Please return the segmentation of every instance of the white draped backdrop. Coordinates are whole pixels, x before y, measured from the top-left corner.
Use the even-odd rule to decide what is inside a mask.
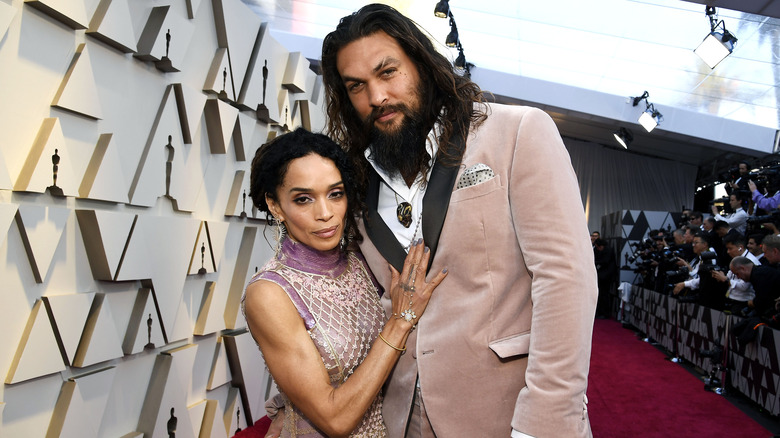
[[[569,152],[574,170],[577,174],[583,203],[590,231],[600,230],[602,215],[622,210],[668,211],[673,212],[680,211],[683,206],[692,207],[694,197],[697,168],[691,165],[633,154],[628,152],[613,149],[597,144],[564,138],[564,142]],[[550,175],[551,181],[555,179],[555,175]]]

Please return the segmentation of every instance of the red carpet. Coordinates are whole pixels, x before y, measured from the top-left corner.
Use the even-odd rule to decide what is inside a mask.
[[[613,320],[595,320],[588,394],[590,420],[594,438],[656,438],[717,437],[740,438],[772,438],[772,433],[756,422],[721,396],[704,390],[703,382],[680,365],[668,361],[662,352],[637,338],[633,331],[623,328],[620,323]],[[253,426],[237,434],[235,438],[262,438],[271,422],[265,416]]]
[[[271,420],[267,416],[263,416],[263,417],[256,421],[253,426],[247,428],[235,434],[232,438],[264,438],[267,431],[271,424]]]
[[[756,422],[720,395],[704,390],[703,382],[680,365],[667,360],[661,351],[637,338],[632,330],[625,329],[617,320],[595,320],[588,394],[589,402],[589,414],[594,438],[657,437],[698,437],[761,438],[772,437],[772,433]]]

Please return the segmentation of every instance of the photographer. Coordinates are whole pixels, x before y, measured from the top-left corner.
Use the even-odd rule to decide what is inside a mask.
[[[695,227],[700,230],[703,230],[703,214],[700,212],[696,211],[692,211],[690,214],[688,224],[690,226]]]
[[[750,253],[759,261],[755,265],[759,265],[767,263],[764,257],[762,246],[762,242],[765,235],[764,234],[756,233],[757,234],[752,234],[748,237],[747,248]]]
[[[724,283],[728,282],[728,289],[724,298],[724,309],[729,310],[733,313],[741,314],[743,309],[748,307],[748,302],[754,298],[755,294],[751,283],[745,281],[736,276],[730,269],[725,275],[722,271],[712,271],[713,278],[720,282]],[[738,257],[743,257],[747,258],[756,265],[760,265],[758,259],[745,248],[745,241],[743,237],[739,236],[734,236],[725,240],[725,247],[728,254],[732,259]]]
[[[718,256],[710,247],[708,237],[703,233],[697,233],[693,242],[693,250],[696,256],[690,263],[686,262],[682,258],[678,258],[678,265],[686,267],[689,273],[689,279],[675,284],[672,292],[676,296],[680,294],[686,288],[691,291],[699,289],[701,284],[700,272],[706,271],[708,275],[712,268],[716,266],[715,260]]]
[[[687,225],[683,228],[678,229],[673,232],[674,244],[671,248],[682,252],[682,258],[685,260],[692,260],[694,256],[692,244],[695,231],[692,230],[690,225]]]
[[[776,269],[780,261],[780,236],[774,235],[775,234],[765,236],[762,241],[762,248],[764,253],[764,257],[766,261],[765,265]]]
[[[618,269],[615,253],[608,245],[606,240],[597,237],[594,241],[594,259],[597,271],[598,281],[598,291],[599,289],[596,311],[596,318],[602,319],[610,317],[609,298],[611,291],[615,290],[615,285]]]
[[[747,212],[743,208],[747,201],[747,198],[745,192],[738,190],[729,195],[729,205],[734,212],[724,216],[720,214],[717,206],[713,204],[712,207],[712,212],[713,216],[716,221],[724,221],[728,223],[731,228],[744,235],[745,233],[748,216]]]
[[[756,183],[749,179],[748,187],[752,195],[752,199],[756,207],[767,211],[772,210],[777,208],[780,203],[780,191],[777,191],[769,197],[759,191]]]
[[[755,292],[755,296],[752,301],[748,302],[749,307],[755,310],[756,316],[766,317],[770,317],[776,313],[775,302],[780,295],[780,270],[775,269],[767,266],[756,266],[752,261],[745,257],[735,257],[731,262],[730,269],[736,276],[744,281],[751,283]]]
[[[724,188],[729,195],[736,191],[742,190],[746,190],[748,185],[748,175],[750,170],[748,162],[742,161],[738,163],[736,168],[729,169],[729,174],[731,181],[726,184]]]

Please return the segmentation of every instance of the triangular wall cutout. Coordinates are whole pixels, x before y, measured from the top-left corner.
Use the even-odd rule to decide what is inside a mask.
[[[113,318],[110,307],[105,301],[105,294],[99,293],[96,297],[92,307],[73,363],[73,367],[84,367],[123,356],[123,352],[116,328],[113,323]]]
[[[211,153],[214,154],[225,154],[233,133],[233,129],[239,113],[238,109],[217,99],[210,99],[206,101],[205,109],[206,125]]]
[[[0,203],[0,247],[4,243],[6,238],[8,234],[8,231],[14,218],[15,218],[18,207],[18,204],[10,204]]]
[[[194,335],[201,336],[214,332],[215,330],[211,331],[206,329],[206,325],[208,321],[208,315],[211,310],[215,295],[215,287],[216,283],[212,281],[207,281],[205,285],[203,296],[199,308],[193,332]]]
[[[94,72],[86,43],[82,43],[77,49],[71,64],[53,100],[51,105],[95,119],[103,119],[103,114],[98,95]]]
[[[94,278],[98,280],[113,281],[118,271],[136,216],[133,214],[100,210],[76,210],[76,214]]]
[[[244,429],[247,427],[245,411],[241,410],[241,400],[240,391],[235,387],[230,387],[228,393],[225,410],[224,409],[223,419],[226,436],[232,436],[238,428]]]
[[[176,99],[182,133],[182,139],[185,144],[192,144],[192,134],[196,133],[202,119],[203,109],[208,96],[200,91],[179,83],[172,84]]]
[[[46,192],[47,187],[54,185],[60,188],[65,196],[77,196],[78,180],[71,165],[75,155],[70,153],[61,128],[58,117],[44,119],[26,159],[14,185],[14,191],[22,191],[42,193]],[[57,161],[57,178],[55,183],[53,166]]]
[[[225,244],[230,225],[228,222],[212,221],[205,222],[205,223],[211,251],[211,261],[214,271],[216,271],[220,265],[225,249]]]
[[[150,289],[146,288],[142,288],[138,292],[122,345],[122,348],[125,354],[134,354],[143,351],[145,347],[150,349],[162,347],[165,343],[161,326],[159,322],[157,311]]]
[[[188,425],[192,424],[187,407],[188,390],[191,385],[193,366],[198,346],[194,344],[189,344],[162,353],[158,356],[143,405],[137,429],[149,436],[166,436],[168,421],[175,417],[178,425],[176,438],[194,438],[194,433]]]
[[[212,262],[212,252],[206,229],[206,222],[201,222],[194,244],[188,271],[188,275],[212,273],[215,271]]]
[[[6,384],[12,384],[38,377],[58,372],[63,371],[65,366],[48,317],[41,300],[37,300],[33,307],[5,381]]]
[[[11,22],[16,15],[17,9],[14,7],[5,3],[0,2],[0,42],[4,39]]]
[[[244,406],[249,412],[245,413],[253,422],[264,415],[264,408],[266,388],[268,382],[263,359],[252,336],[248,331],[223,336],[231,365],[231,370],[238,370],[233,374],[243,383],[239,388],[250,406]]]
[[[225,431],[224,424],[222,420],[223,411],[218,400],[206,400],[206,406],[200,428],[199,437],[204,438],[227,438],[228,436]]]
[[[251,198],[249,198],[243,185],[246,172],[243,170],[236,170],[226,204],[225,216],[233,216],[244,217],[250,215],[246,210],[247,204],[251,207],[252,203]]]
[[[95,296],[94,292],[90,293],[85,293],[51,296],[43,298],[45,304],[60,344],[65,353],[67,363],[71,364],[74,358]]]
[[[216,51],[203,86],[203,91],[211,95],[226,99],[233,100],[233,95],[231,87],[232,81],[228,53],[227,48],[218,48]]]
[[[236,100],[235,96],[240,89],[248,68],[253,49],[254,39],[250,37],[257,35],[262,23],[261,18],[242,2],[237,2],[221,0],[214,0],[213,4],[217,37],[219,46],[228,49],[231,72],[230,78],[232,82],[230,92],[231,100]]]
[[[254,110],[260,107],[264,108],[264,114],[258,114],[259,119],[267,123],[278,122],[280,116],[277,98],[278,94],[282,87],[282,81],[287,62],[289,51],[281,44],[271,36],[268,24],[264,22],[256,41],[249,70],[243,82],[239,102],[243,106]]]
[[[231,382],[232,378],[226,352],[225,346],[222,337],[219,337],[217,343],[206,389],[211,390]]]
[[[188,406],[187,405],[188,414],[191,422],[189,425],[192,431],[192,434],[196,437],[200,437],[200,432],[203,421],[204,415],[208,404],[206,400],[202,400]]]
[[[158,197],[166,195],[166,188],[172,198],[176,199],[180,181],[184,178],[183,147],[182,131],[179,120],[179,111],[173,91],[175,87],[171,85],[166,88],[161,103],[128,193],[131,204],[150,207],[155,205]],[[165,183],[170,173],[170,184]],[[169,172],[168,167],[169,161],[171,165]]]
[[[79,197],[91,199],[121,203],[128,203],[128,199],[123,168],[116,144],[112,142],[113,134],[101,134],[92,155],[79,188]]]
[[[110,367],[70,378],[64,383],[50,422],[47,436],[54,436],[62,438],[98,438],[100,422],[94,420],[103,418],[111,388],[116,374],[116,368]]]
[[[38,205],[26,204],[18,207],[16,219],[36,282],[43,283],[45,277],[49,270],[51,261],[60,241],[70,213],[69,209],[50,206],[46,207]]]
[[[128,3],[128,0],[101,0],[95,13],[93,16],[86,34],[93,37],[114,48],[124,53],[130,53],[135,52],[136,42],[136,36],[130,19],[131,15]]]

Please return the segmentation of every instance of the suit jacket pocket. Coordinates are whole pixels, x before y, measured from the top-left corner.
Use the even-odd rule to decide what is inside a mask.
[[[465,200],[483,196],[501,188],[500,175],[496,175],[493,178],[481,183],[453,191],[450,199],[450,203],[454,203]]]
[[[529,354],[530,338],[530,332],[514,335],[498,340],[489,343],[489,348],[493,350],[500,358],[507,358],[518,355]]]

